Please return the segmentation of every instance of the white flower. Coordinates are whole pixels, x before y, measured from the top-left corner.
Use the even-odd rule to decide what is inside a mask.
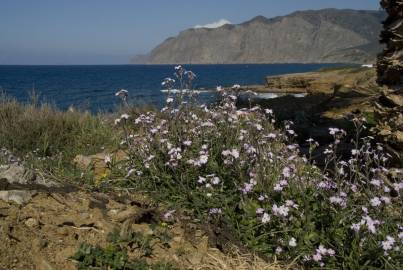
[[[213,177],[212,181],[210,182],[214,185],[218,185],[220,183],[220,179],[217,177]]]
[[[263,214],[264,213],[264,209],[262,208],[257,208],[256,210],[256,214]]]
[[[386,235],[386,240],[381,242],[382,248],[386,251],[390,250],[392,249],[394,244],[395,244],[395,239],[392,237],[388,235],[387,237]]]
[[[371,184],[375,186],[380,187],[381,185],[381,181],[377,179],[374,179],[370,181]]]
[[[288,216],[289,208],[287,206],[283,206],[285,205],[278,207],[275,203],[272,208],[273,215],[274,214],[278,216],[288,217],[286,216]]]
[[[121,116],[121,120],[122,119],[128,120],[129,119],[129,115],[127,114],[122,114]]]
[[[352,155],[354,155],[354,156],[359,154],[359,150],[355,149],[351,150]]]
[[[334,135],[340,131],[340,129],[336,128],[329,128],[329,133],[330,135]]]
[[[265,224],[269,223],[271,219],[270,215],[269,215],[266,213],[264,213],[262,219],[262,223]]]
[[[115,96],[124,97],[128,95],[128,91],[124,89],[123,89],[119,90],[119,91],[115,93]]]
[[[284,167],[286,168],[283,168],[282,174],[285,178],[289,178],[291,175],[291,171],[289,167]]]
[[[382,202],[378,197],[374,197],[374,198],[370,200],[370,204],[374,207],[376,207],[382,204]]]
[[[208,156],[206,155],[201,155],[199,159],[200,164],[206,164],[208,161]]]
[[[173,102],[175,100],[172,98],[167,98],[166,103],[168,103],[168,104]]]
[[[182,143],[186,146],[190,146],[192,143],[192,141],[188,140],[186,141],[185,141]]]
[[[231,154],[235,159],[239,158],[239,154],[240,155],[238,150],[236,149],[232,149]]]
[[[314,261],[318,262],[322,260],[322,255],[319,253],[317,253],[313,255],[312,258]]]
[[[296,239],[292,237],[289,241],[288,245],[289,243],[289,246],[294,247],[298,246],[297,245]]]
[[[255,125],[255,126],[258,131],[261,131],[263,129],[262,125],[258,124]]]
[[[223,211],[219,208],[214,208],[210,209],[209,213],[212,214],[221,214],[222,212]]]

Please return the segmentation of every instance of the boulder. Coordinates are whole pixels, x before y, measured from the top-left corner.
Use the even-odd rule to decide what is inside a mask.
[[[8,203],[15,203],[19,205],[23,205],[29,202],[36,193],[36,191],[24,190],[0,190],[0,200],[4,201]]]
[[[58,187],[62,186],[58,183],[38,176],[32,171],[27,169],[20,165],[13,163],[13,164],[1,166],[0,169],[0,179],[6,180],[9,184],[28,185],[38,185],[46,187]],[[1,183],[4,184],[4,181]]]

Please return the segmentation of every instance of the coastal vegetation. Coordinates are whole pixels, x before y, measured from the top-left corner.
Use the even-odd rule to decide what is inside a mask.
[[[117,93],[124,105],[116,115],[95,115],[73,111],[61,112],[48,105],[29,104],[24,105],[3,97],[0,109],[0,142],[5,148],[1,160],[2,164],[19,163],[35,170],[46,178],[67,180],[70,185],[84,187],[95,192],[141,194],[151,200],[161,210],[159,214],[143,214],[155,211],[149,209],[139,217],[149,223],[153,233],[146,237],[130,231],[131,222],[124,222],[119,234],[111,232],[108,243],[101,247],[84,242],[71,258],[81,268],[90,267],[123,269],[173,269],[175,263],[146,262],[153,253],[152,239],[157,239],[168,249],[171,238],[168,234],[156,232],[190,219],[196,228],[202,228],[208,235],[210,244],[224,252],[235,246],[240,250],[256,254],[270,262],[279,261],[290,267],[337,269],[400,269],[402,265],[401,251],[403,235],[401,190],[403,186],[400,170],[387,168],[390,157],[381,144],[375,142],[372,136],[362,136],[370,119],[364,116],[357,116],[350,120],[356,131],[348,158],[338,156],[338,148],[346,137],[346,131],[336,127],[329,128],[328,133],[334,140],[323,149],[324,164],[320,166],[312,159],[312,154],[320,145],[312,139],[308,139],[309,149],[307,155],[300,152],[292,122],[277,123],[273,110],[252,105],[241,110],[237,106],[239,84],[229,90],[217,89],[221,96],[220,103],[209,106],[197,102],[197,92],[183,91],[197,76],[179,65],[174,70],[177,78],[164,80],[163,84],[167,89],[166,106],[160,110],[135,108],[125,105],[127,96],[123,90]],[[79,155],[92,155],[100,152],[104,171],[95,171],[93,159],[81,167],[72,161]],[[137,252],[139,260],[133,259],[133,250]]]

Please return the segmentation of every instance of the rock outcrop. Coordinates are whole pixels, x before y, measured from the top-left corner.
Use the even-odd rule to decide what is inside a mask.
[[[267,92],[275,92],[292,93],[300,91],[304,91],[309,94],[319,94],[317,93],[331,94],[334,90],[341,91],[352,91],[361,92],[367,95],[378,93],[379,88],[376,82],[375,70],[372,68],[330,68],[328,69],[324,69],[317,72],[312,72],[282,75],[278,76],[270,76],[266,77],[266,86]]]
[[[183,31],[177,36],[168,39],[151,51],[147,57],[142,56],[132,60],[136,63],[157,64],[215,64],[238,63],[322,63],[349,62],[360,63],[375,62],[376,56],[382,49],[378,41],[379,34],[381,30],[381,22],[385,17],[385,13],[381,11],[368,11],[325,9],[321,10],[296,12],[289,15],[270,19],[260,16],[246,22],[236,25],[224,25],[218,28],[194,28]]]
[[[387,45],[383,52],[379,55],[378,62],[378,81],[380,84],[388,86],[390,88],[402,91],[403,87],[403,1],[399,0],[381,0],[381,6],[387,11],[388,16],[384,23],[384,29],[381,34],[381,42]]]

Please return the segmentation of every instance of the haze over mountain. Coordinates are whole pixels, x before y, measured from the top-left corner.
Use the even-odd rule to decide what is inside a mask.
[[[378,42],[382,21],[386,16],[384,11],[324,9],[320,10],[298,11],[286,16],[277,17],[270,19],[260,16],[256,17],[249,21],[239,24],[219,24],[217,28],[196,27],[182,31],[178,36],[169,38],[155,48],[147,55],[138,56],[132,59],[132,63],[158,64],[218,64],[241,63],[334,63],[339,62],[360,63],[373,62],[378,54],[382,49]]]

